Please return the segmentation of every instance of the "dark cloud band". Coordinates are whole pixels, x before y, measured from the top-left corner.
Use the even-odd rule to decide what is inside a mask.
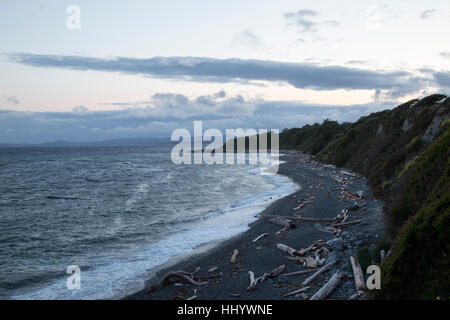
[[[88,70],[129,73],[162,78],[184,78],[188,80],[221,82],[248,81],[256,80],[265,81],[282,81],[290,84],[297,88],[308,88],[318,90],[350,89],[389,90],[407,93],[419,90],[422,86],[423,79],[403,71],[384,72],[339,66],[320,66],[310,63],[293,63],[262,60],[225,59],[190,57],[157,57],[142,59],[121,57],[110,59],[76,56],[25,54],[9,54],[7,60],[30,66],[49,68],[59,68],[79,70]]]

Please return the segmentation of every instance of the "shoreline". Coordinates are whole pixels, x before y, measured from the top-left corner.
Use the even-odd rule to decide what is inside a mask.
[[[287,177],[301,188],[292,194],[276,200],[263,210],[249,226],[248,230],[230,238],[201,245],[188,254],[174,257],[167,262],[149,271],[150,277],[146,282],[146,289],[123,297],[123,299],[187,299],[193,297],[200,300],[225,299],[282,299],[284,293],[300,287],[301,283],[308,275],[270,279],[259,285],[257,289],[248,291],[249,279],[248,271],[253,271],[256,277],[281,265],[285,265],[284,273],[305,270],[303,266],[287,259],[285,254],[276,248],[276,243],[283,243],[297,249],[303,248],[320,239],[326,241],[336,238],[333,234],[317,230],[318,222],[299,222],[297,228],[276,234],[283,227],[268,222],[267,215],[292,216],[292,209],[298,206],[299,198],[314,197],[310,203],[306,203],[301,212],[303,217],[328,218],[334,217],[352,202],[334,200],[342,190],[336,188],[336,180],[331,177],[342,171],[333,166],[320,164],[311,160],[309,156],[293,151],[283,151],[283,160],[278,173]],[[364,223],[349,227],[347,233],[343,233],[341,238],[349,235],[358,245],[343,245],[342,252],[332,252],[336,258],[341,253],[349,255],[357,255],[355,250],[363,244],[372,245],[383,236],[386,229],[382,212],[382,202],[373,199],[370,189],[366,184],[366,179],[362,177],[349,184],[353,189],[362,190],[368,197],[363,208],[351,212],[349,221],[361,218],[361,212],[364,208]],[[208,279],[206,285],[196,286],[186,283],[168,284],[150,293],[148,288],[158,282],[167,272],[181,270],[192,272],[199,267],[198,277]],[[343,299],[355,292],[353,279],[345,279],[341,289],[337,288],[329,297],[336,299]],[[349,275],[353,274],[347,260],[337,264]],[[235,249],[239,250],[235,264],[230,263],[230,259]],[[318,290],[321,281],[317,280],[317,287],[313,285],[307,294],[311,294]],[[254,239],[264,233],[270,234],[254,244]],[[362,231],[355,237],[352,230]],[[295,295],[286,299],[299,299]],[[326,227],[325,222],[319,227]],[[344,176],[349,173],[346,169]]]

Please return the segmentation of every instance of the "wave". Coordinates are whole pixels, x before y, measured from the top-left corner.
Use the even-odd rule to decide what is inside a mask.
[[[47,199],[58,199],[71,200],[75,200],[79,199],[78,197],[64,196],[59,196],[49,195],[51,196],[46,196]]]
[[[224,206],[210,212],[206,218],[200,219],[186,219],[181,223],[177,221],[178,231],[152,244],[143,244],[135,247],[126,253],[126,258],[115,257],[113,261],[101,263],[94,265],[88,270],[82,272],[81,282],[82,290],[70,290],[66,288],[65,277],[55,280],[47,287],[29,292],[17,293],[10,298],[17,299],[117,299],[144,288],[145,281],[155,268],[167,262],[175,256],[181,256],[192,253],[195,248],[206,244],[225,240],[249,229],[249,224],[257,219],[258,214],[273,202],[298,190],[300,187],[285,176],[274,175],[261,175],[266,182],[272,185],[273,189],[253,196],[249,196],[228,206]],[[140,185],[134,190],[138,193],[146,190],[145,185]],[[253,173],[260,174],[259,170]]]

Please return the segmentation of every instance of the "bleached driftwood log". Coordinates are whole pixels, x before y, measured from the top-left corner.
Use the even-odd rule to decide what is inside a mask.
[[[269,235],[268,233],[264,233],[260,235],[253,240],[252,243],[255,243],[262,238]]]
[[[273,218],[268,220],[268,221],[274,224],[280,225],[284,227],[289,229],[293,229],[297,227],[295,223],[290,220],[283,217],[277,217]]]
[[[283,296],[286,297],[298,294],[308,290],[312,287],[308,286],[303,288],[284,294]]]
[[[337,259],[325,265],[308,278],[302,283],[303,286],[307,286],[321,274],[329,269],[335,264],[336,264],[341,260]]]
[[[309,270],[305,270],[293,272],[281,274],[280,277],[288,276],[299,275],[310,273],[317,271],[317,269],[307,269]]]
[[[357,196],[348,192],[344,191],[343,192],[344,196],[346,196],[354,200],[359,200],[361,199]]]
[[[336,223],[332,224],[332,227],[338,228],[342,228],[347,226],[361,223],[364,220],[362,219],[358,219],[360,220],[349,221],[351,222],[340,223]]]
[[[337,220],[334,218],[317,218],[299,217],[280,216],[274,215],[267,215],[267,217],[276,218],[280,218],[288,220],[302,221],[309,222],[333,222]]]
[[[318,231],[329,233],[334,234],[336,233],[336,231],[326,230],[327,229],[316,228],[317,232]]]
[[[298,255],[298,252],[294,249],[286,245],[279,243],[277,244],[277,248],[281,250],[286,253],[290,254],[291,256]]]
[[[248,287],[247,286],[247,290],[252,290],[256,289],[256,283],[257,285],[254,274],[252,271],[249,271],[250,283]]]
[[[261,281],[265,281],[265,279],[269,278],[273,278],[279,275],[285,269],[285,265],[283,264],[269,272],[265,273],[264,274]]]
[[[348,176],[356,177],[357,175],[357,174],[349,172],[350,171],[341,170],[341,174],[350,175]]]
[[[215,266],[211,268],[207,271],[210,273],[211,273],[217,270],[218,268],[219,267]]]
[[[274,234],[277,235],[278,235],[288,230],[289,229],[285,227],[281,229]]]
[[[238,250],[236,249],[235,249],[230,260],[230,263],[234,264],[235,262],[236,264],[236,259],[238,254]]]
[[[300,293],[304,301],[305,299],[305,301],[308,300],[309,300],[309,296],[307,295],[303,292],[301,293]]]
[[[193,279],[193,273],[189,273],[184,271],[171,271],[162,277],[162,278],[157,284],[150,287],[148,291],[154,291],[160,288],[166,284],[168,282],[174,279],[174,278],[180,281],[184,281],[190,283],[190,284],[199,286],[207,284],[207,282],[203,282],[197,281]],[[191,276],[187,275],[190,274]]]
[[[353,270],[355,285],[357,291],[364,290],[366,289],[363,273],[357,257],[350,256],[350,260]]]
[[[297,263],[304,264],[302,263],[306,262],[306,257],[293,256],[290,256],[286,257],[286,258]]]
[[[328,282],[311,297],[310,300],[321,300],[326,298],[334,289],[337,286],[343,275],[338,271],[337,271]]]
[[[350,296],[348,300],[364,300],[366,297],[366,293],[363,291],[357,291],[356,293],[351,296]]]
[[[325,241],[323,240],[319,240],[313,243],[308,247],[307,248],[303,248],[297,251],[297,252],[299,255],[303,255],[312,250],[318,249],[319,248],[325,245]]]
[[[316,268],[318,265],[318,261],[314,258],[309,256],[307,257],[306,258],[306,267],[309,268]]]

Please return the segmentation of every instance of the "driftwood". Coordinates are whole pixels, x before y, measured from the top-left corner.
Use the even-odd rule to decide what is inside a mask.
[[[297,207],[292,209],[292,211],[300,210],[304,205],[304,203],[302,203]]]
[[[366,293],[363,291],[357,291],[356,293],[351,296],[350,296],[348,300],[364,300],[366,296]]]
[[[206,276],[198,277],[200,281],[201,280],[206,280],[219,278],[223,277],[223,274],[221,273],[217,274],[215,274]]]
[[[292,220],[296,220],[306,222],[333,222],[337,219],[333,218],[313,218],[303,217],[300,217],[296,218],[292,218]]]
[[[314,258],[310,257],[306,257],[306,267],[309,268],[316,268],[318,265],[318,260],[317,260]]]
[[[359,179],[363,177],[362,175],[358,175],[357,177],[351,179],[351,181],[354,181]]]
[[[358,175],[353,173],[352,173],[348,171],[342,170],[341,169],[341,174],[349,175],[350,176],[355,177]]]
[[[250,283],[248,287],[247,286],[247,290],[252,290],[256,289],[256,285],[257,285],[254,274],[252,271],[249,271]]]
[[[261,277],[260,277],[257,279],[256,280],[257,284],[260,281],[264,281],[268,278],[273,278],[279,275],[285,269],[285,265],[283,264],[269,272],[263,273],[265,274]]]
[[[338,270],[332,277],[325,285],[310,298],[310,300],[320,300],[324,299],[332,292],[342,278],[343,276]]]
[[[295,295],[301,293],[310,289],[312,287],[308,286],[303,288],[287,293],[283,295],[285,297]]]
[[[268,278],[273,278],[277,276],[285,269],[285,265],[283,264],[269,272],[264,273],[264,275],[259,277],[255,279],[255,274],[251,271],[249,271],[250,280],[250,284],[247,289],[248,290],[255,290],[259,282],[263,282]]]
[[[309,300],[309,296],[307,295],[303,292],[301,293],[300,293],[304,301],[305,300]]]
[[[287,259],[294,261],[294,262],[304,264],[302,263],[306,262],[306,257],[292,256],[288,256]]]
[[[285,227],[281,229],[274,234],[277,235],[278,235],[282,233],[283,232],[287,231],[288,229],[289,228]]]
[[[297,227],[296,226],[294,222],[290,221],[290,220],[283,217],[278,217],[270,219],[268,221],[274,224],[280,225],[284,227],[289,229],[293,229]]]
[[[325,241],[323,240],[319,240],[313,243],[307,248],[303,248],[297,251],[297,254],[301,256],[308,252],[312,250],[314,250],[321,247],[325,245]]]
[[[346,191],[343,191],[344,196],[346,196],[355,200],[360,200],[360,197],[357,196]]]
[[[365,290],[366,288],[364,281],[364,278],[361,266],[359,262],[357,257],[350,256],[350,260],[351,264],[352,265],[355,283],[356,291]]]
[[[230,263],[234,264],[235,262],[236,264],[236,259],[238,254],[238,250],[236,249],[235,249],[232,256],[230,260]]]
[[[280,216],[274,215],[267,215],[267,217],[277,218],[281,218],[283,219],[299,221],[310,222],[333,222],[337,220],[334,218],[317,218],[299,217]]]
[[[215,266],[211,268],[207,271],[210,273],[211,273],[217,270],[218,268],[219,267]]]
[[[318,228],[316,228],[317,232],[318,231],[329,233],[334,234],[338,231],[334,231]]]
[[[262,238],[269,235],[268,233],[264,233],[260,235],[253,240],[252,243],[255,243]]]
[[[199,286],[207,284],[207,282],[203,282],[197,281],[193,279],[193,274],[195,273],[188,273],[184,271],[171,271],[162,277],[162,278],[157,284],[151,287],[150,287],[149,291],[155,291],[163,286],[168,282],[174,278],[175,278],[179,280],[187,282],[193,285]]]
[[[360,220],[355,220],[350,222],[340,223],[336,223],[332,224],[332,227],[338,228],[342,228],[347,226],[361,223],[364,220],[362,219],[358,219]]]
[[[310,273],[317,271],[317,269],[308,269],[310,270],[305,270],[293,272],[281,274],[280,277],[288,276],[299,275]]]
[[[298,255],[299,255],[298,252],[294,249],[286,245],[279,243],[277,244],[277,248],[281,250],[286,253],[290,254],[291,256]]]
[[[325,265],[318,270],[312,275],[308,278],[302,283],[303,286],[307,286],[308,285],[313,281],[321,274],[331,268],[332,266],[340,261],[341,260],[337,259]]]
[[[186,299],[187,300],[193,300],[197,298],[197,295],[193,295],[195,296],[192,296]]]

